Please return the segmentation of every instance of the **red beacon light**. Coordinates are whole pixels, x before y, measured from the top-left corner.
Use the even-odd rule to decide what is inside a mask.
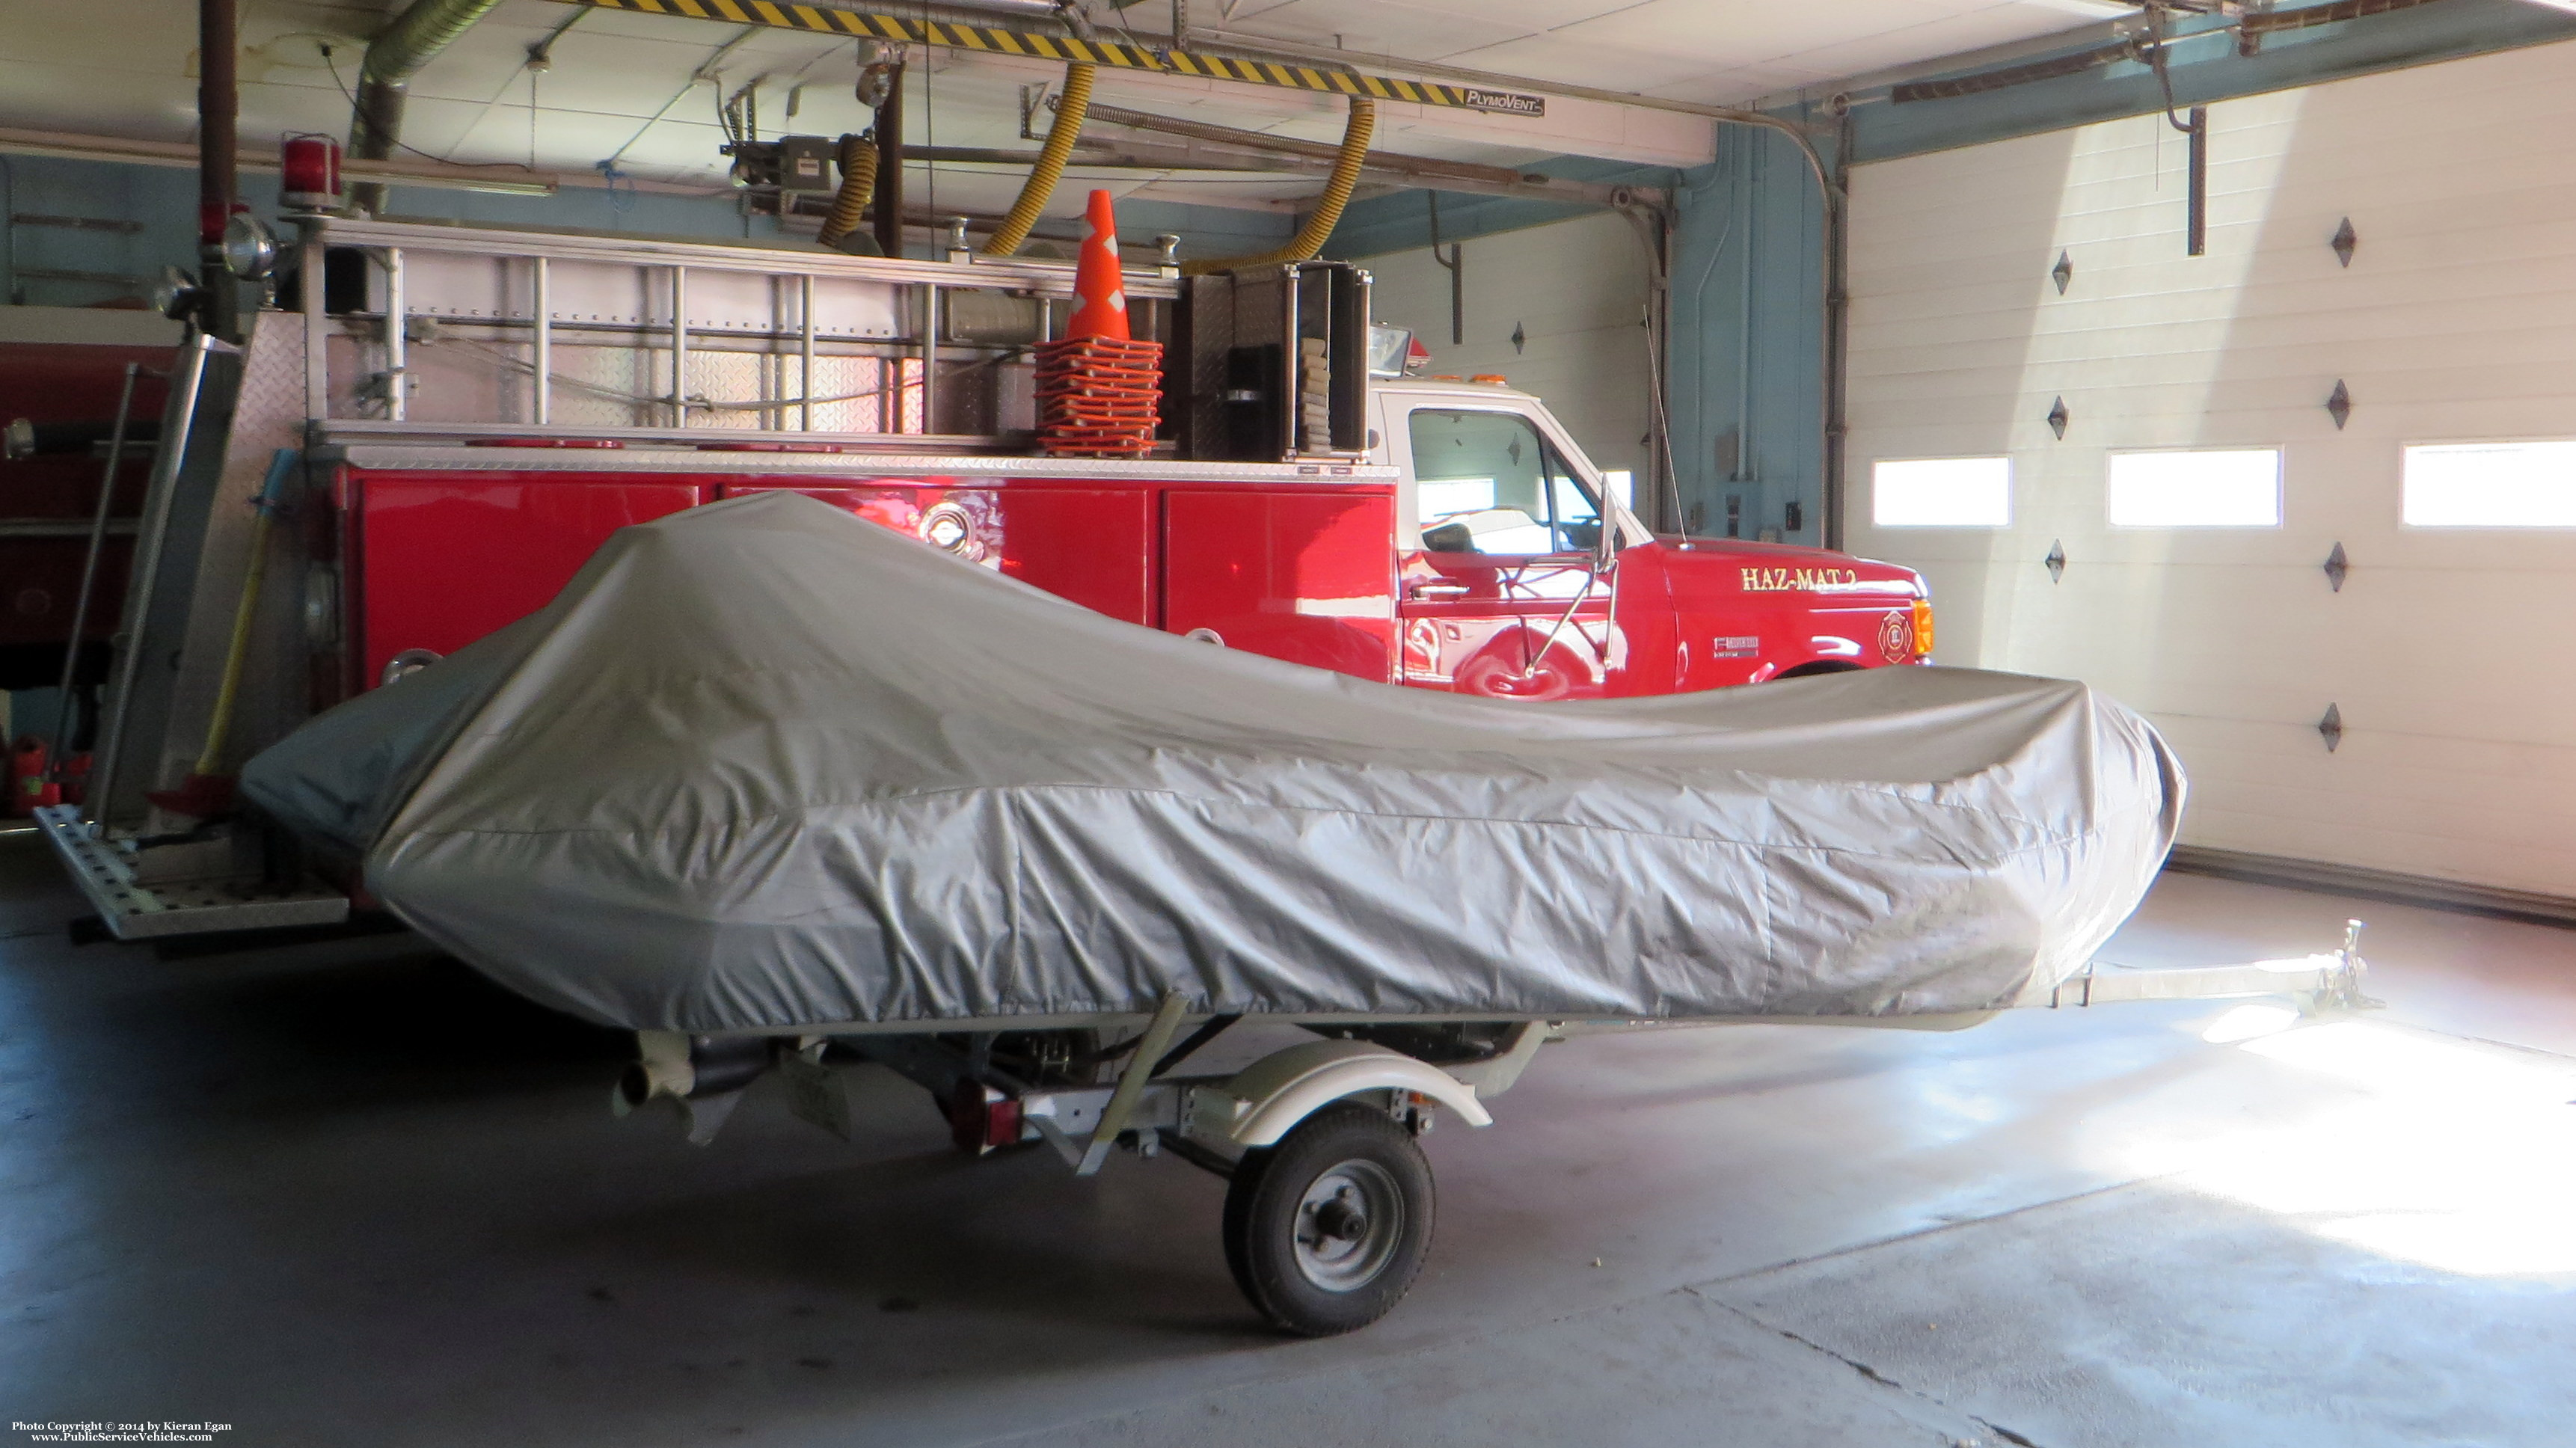
[[[287,210],[307,212],[337,210],[343,203],[340,143],[331,136],[319,134],[297,134],[284,137],[281,144],[281,205]]]

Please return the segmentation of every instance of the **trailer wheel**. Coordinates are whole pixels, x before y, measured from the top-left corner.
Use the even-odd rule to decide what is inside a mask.
[[[1250,1302],[1280,1328],[1305,1336],[1326,1336],[1355,1330],[1383,1317],[1408,1290],[1427,1255],[1435,1199],[1429,1166],[1411,1136],[1384,1112],[1355,1104],[1339,1104],[1315,1112],[1273,1147],[1246,1152],[1231,1182],[1223,1219],[1227,1263]]]

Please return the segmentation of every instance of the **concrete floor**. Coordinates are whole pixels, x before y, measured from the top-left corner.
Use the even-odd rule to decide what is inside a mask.
[[[1410,1299],[1375,1329],[1331,1342],[1287,1342],[1261,1331],[1230,1285],[1215,1239],[1221,1183],[1168,1157],[1074,1181],[1043,1151],[960,1160],[924,1097],[889,1077],[863,1076],[864,1137],[840,1144],[755,1095],[712,1148],[689,1149],[661,1115],[611,1121],[604,1102],[624,1045],[388,942],[169,962],[136,947],[65,945],[75,900],[31,842],[0,841],[0,1405],[7,1419],[221,1420],[228,1445],[1343,1444],[2194,1445],[2568,1444],[2576,1430],[2576,1059],[2576,983],[2576,933],[2175,876],[2104,955],[2128,963],[2238,962],[2331,948],[2346,914],[2363,915],[2386,1013],[2266,1035],[2264,1011],[2200,1005],[2023,1014],[1959,1035],[1763,1026],[1585,1039],[1551,1047],[1483,1133],[1450,1124],[1427,1141],[1444,1196],[1432,1263]]]

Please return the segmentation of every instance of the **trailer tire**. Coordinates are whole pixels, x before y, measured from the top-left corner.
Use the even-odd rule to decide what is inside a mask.
[[[1406,1293],[1427,1257],[1435,1198],[1429,1166],[1411,1135],[1383,1111],[1347,1101],[1317,1110],[1272,1147],[1246,1152],[1231,1182],[1224,1214],[1224,1243],[1229,1267],[1248,1300],[1274,1324],[1291,1333],[1315,1338],[1352,1331],[1383,1317]]]

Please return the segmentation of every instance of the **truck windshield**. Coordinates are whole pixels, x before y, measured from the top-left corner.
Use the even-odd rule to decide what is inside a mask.
[[[1599,544],[1601,524],[1599,500],[1526,417],[1513,412],[1422,408],[1410,412],[1409,428],[1418,511],[1425,550],[1525,556],[1590,551]]]

